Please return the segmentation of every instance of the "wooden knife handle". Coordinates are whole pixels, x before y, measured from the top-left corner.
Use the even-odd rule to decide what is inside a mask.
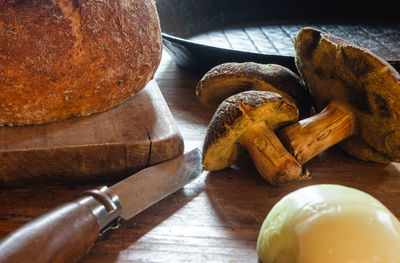
[[[53,262],[75,262],[88,252],[98,237],[100,232],[100,226],[90,208],[77,202],[70,202],[59,207],[39,217],[33,221],[23,226],[3,239],[0,243],[0,263],[36,262],[40,263]]]

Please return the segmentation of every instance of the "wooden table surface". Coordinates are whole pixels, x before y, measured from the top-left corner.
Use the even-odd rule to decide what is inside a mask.
[[[80,262],[257,262],[256,243],[259,229],[265,217],[273,205],[285,195],[296,189],[312,184],[333,183],[357,188],[373,195],[389,208],[400,219],[400,164],[393,163],[386,165],[358,161],[337,149],[330,149],[313,159],[305,165],[311,172],[314,179],[281,187],[272,187],[258,175],[248,156],[244,156],[237,165],[226,170],[209,173],[205,172],[197,180],[128,221],[123,221],[118,229],[107,232],[99,239],[89,253]],[[199,104],[195,96],[195,87],[200,77],[177,67],[168,55],[164,54],[162,62],[155,77],[184,138],[186,151],[201,146],[207,126],[213,112]],[[72,200],[85,190],[97,185],[84,185],[52,186],[19,189],[0,189],[0,238],[39,215],[64,202]]]

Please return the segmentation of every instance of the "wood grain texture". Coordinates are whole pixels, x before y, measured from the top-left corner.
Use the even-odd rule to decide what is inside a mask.
[[[183,141],[172,115],[156,82],[152,80],[138,95],[111,110],[88,117],[80,118],[73,118],[63,121],[36,126],[12,127],[0,127],[0,187],[33,184],[76,183],[99,181],[122,178],[149,165],[173,158],[183,152]]]
[[[303,186],[324,183],[334,183],[357,188],[373,195],[389,208],[400,219],[400,165],[396,163],[385,165],[358,161],[338,149],[330,149],[315,157],[306,164],[306,168],[310,170],[313,179],[278,187],[272,186],[259,176],[248,155],[244,155],[236,166],[217,172],[205,173],[193,183],[151,207],[130,220],[121,222],[120,228],[114,231],[106,232],[81,262],[85,263],[144,262],[257,262],[256,243],[258,232],[265,217],[274,204],[285,195]],[[201,147],[207,125],[214,111],[205,108],[196,100],[194,88],[201,76],[192,75],[177,67],[170,59],[165,53],[157,74],[156,79],[176,121],[185,141],[185,152],[197,147]],[[0,189],[0,238],[24,223],[60,204],[72,200],[85,190],[95,188],[96,184],[49,186],[39,188]]]

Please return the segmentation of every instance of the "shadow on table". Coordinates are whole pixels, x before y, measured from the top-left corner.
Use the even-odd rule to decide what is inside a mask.
[[[304,166],[311,171],[312,179],[288,184],[283,186],[272,186],[258,174],[252,163],[251,159],[247,154],[243,155],[238,163],[231,167],[217,172],[210,172],[206,180],[206,192],[212,206],[219,218],[235,238],[257,238],[259,229],[270,209],[283,197],[289,193],[305,186],[317,184],[339,184],[359,189],[373,195],[386,205],[393,208],[393,214],[400,216],[399,208],[395,207],[395,200],[400,194],[400,164],[381,164],[365,162],[356,160],[338,149],[331,149],[316,157]],[[242,230],[250,230],[250,235],[246,237],[249,233]]]

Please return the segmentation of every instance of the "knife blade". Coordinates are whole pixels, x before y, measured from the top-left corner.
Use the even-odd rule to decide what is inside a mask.
[[[200,149],[195,149],[174,159],[145,169],[109,187],[104,186],[87,191],[80,198],[56,208],[32,221],[13,232],[0,241],[0,263],[39,262],[43,263],[50,262],[76,262],[90,250],[96,240],[104,231],[117,226],[120,218],[127,220],[169,195],[175,192],[198,177],[202,171]]]

